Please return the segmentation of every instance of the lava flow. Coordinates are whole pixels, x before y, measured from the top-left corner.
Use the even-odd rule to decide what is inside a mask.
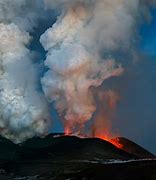
[[[98,136],[96,137],[109,142],[115,146],[120,149],[123,149],[123,145],[120,143],[118,138],[116,138],[112,139],[107,136],[103,135]]]
[[[120,149],[123,149],[123,145],[122,145],[117,137],[115,138],[110,138],[109,136],[103,135],[97,135],[93,137],[97,138],[107,141],[115,146]],[[64,136],[73,136],[71,135],[77,136],[81,138],[83,138],[81,137],[85,138],[88,136],[83,136],[77,133],[76,134],[74,133],[70,133],[72,132],[68,129],[66,129],[64,134],[66,135]]]

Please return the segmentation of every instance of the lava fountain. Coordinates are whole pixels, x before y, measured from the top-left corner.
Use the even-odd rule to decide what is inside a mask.
[[[120,143],[118,138],[115,138],[113,139],[105,135],[101,136],[103,135],[99,136],[96,137],[109,142],[115,146],[120,149],[123,149],[123,145]]]
[[[72,121],[65,121],[64,125],[64,129],[65,135],[69,135],[67,136],[74,135],[80,137],[87,138],[85,137],[98,138],[109,142],[118,148],[122,149],[123,147],[122,143],[121,145],[117,137],[121,136],[118,134],[120,133],[114,133],[112,129],[112,123],[113,115],[114,115],[117,103],[119,100],[120,99],[117,93],[111,90],[105,92],[101,90],[97,91],[99,92],[95,91],[94,96],[96,96],[96,107],[97,109],[95,114],[93,118],[93,122],[89,128],[89,132],[87,133],[85,129],[85,124],[77,124],[77,126],[71,122],[74,122]]]

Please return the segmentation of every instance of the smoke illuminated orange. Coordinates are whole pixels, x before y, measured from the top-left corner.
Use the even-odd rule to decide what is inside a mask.
[[[102,92],[104,91],[98,91],[100,92],[96,93],[96,98],[98,98],[98,104],[96,113],[94,116],[94,122],[91,126],[89,130],[91,132],[88,134],[83,135],[85,131],[82,131],[84,126],[83,124],[81,125],[76,126],[76,124],[72,122],[74,121],[68,121],[64,122],[64,127],[65,135],[73,135],[71,134],[81,137],[92,137],[99,138],[101,139],[109,142],[115,146],[120,149],[123,149],[123,145],[120,142],[118,138],[113,138],[115,137],[119,137],[119,134],[117,133],[114,134],[112,131],[112,123],[111,119],[113,119],[113,115],[115,110],[116,104],[120,98],[116,92],[109,90],[109,91]],[[77,129],[76,130],[76,131],[73,130]]]
[[[120,98],[118,94],[115,92],[111,90],[103,92],[104,91],[99,91],[97,95],[98,99],[98,108],[94,123],[92,127],[92,136],[95,137],[102,139],[109,142],[118,148],[122,149],[123,147],[122,143],[121,145],[118,138],[113,138],[115,137],[119,137],[119,134],[113,133],[112,130],[112,121],[116,106],[116,105]]]
[[[71,129],[67,127],[64,129],[64,134],[68,136],[69,135],[71,135]]]

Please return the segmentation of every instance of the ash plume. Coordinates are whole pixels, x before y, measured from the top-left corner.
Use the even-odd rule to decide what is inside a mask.
[[[3,23],[13,23],[15,24],[24,31],[32,31],[33,28],[37,27],[38,20],[41,18],[45,19],[44,9],[43,5],[42,0],[32,0],[34,1],[26,0],[0,0],[0,22]]]
[[[111,53],[119,49],[125,50],[131,47],[131,38],[134,33],[136,22],[137,13],[139,8],[139,1],[133,0],[129,1],[119,0],[111,1],[105,0],[89,1],[72,1],[68,0],[60,1],[47,1],[46,2],[47,7],[51,5],[51,8],[60,7],[62,13],[58,18],[56,23],[43,34],[40,40],[46,51],[48,51],[45,65],[48,66],[49,70],[42,79],[42,83],[45,94],[49,101],[54,101],[57,109],[60,114],[64,119],[65,130],[70,131],[81,131],[88,120],[90,120],[93,114],[96,110],[96,106],[91,87],[95,87],[97,88],[107,79],[113,76],[118,76],[123,72],[123,68],[116,61],[115,57],[111,57]],[[103,57],[101,52],[110,52],[110,57]]]
[[[27,48],[30,42],[31,38],[27,30],[32,31],[37,23],[37,17],[40,13],[37,13],[38,6],[36,6],[35,1],[31,2],[26,0],[14,0],[16,1],[8,0],[5,1],[1,0],[0,3],[0,134],[16,142],[19,142],[27,138],[35,135],[39,135],[43,134],[48,131],[49,117],[48,106],[44,96],[41,92],[37,91],[39,78],[38,73],[37,65],[33,64],[33,53]]]
[[[82,132],[86,123],[92,118],[96,111],[98,118],[94,119],[94,132],[100,133],[104,129],[111,126],[109,122],[112,117],[110,113],[114,110],[118,97],[117,93],[110,89],[108,92],[104,92],[104,98],[97,103],[95,95],[100,98],[99,91],[100,87],[105,85],[106,80],[114,76],[120,76],[125,71],[122,62],[127,61],[123,55],[121,60],[119,56],[115,56],[116,52],[126,54],[130,54],[131,60],[138,56],[134,46],[138,38],[137,29],[143,17],[149,18],[149,8],[156,4],[155,0],[147,1],[149,0],[31,0],[0,0],[0,118],[0,134],[16,142],[18,142],[35,135],[41,135],[46,133],[51,123],[50,118],[49,102],[53,102],[60,116],[63,121],[66,132]],[[45,27],[40,39],[35,40],[41,43],[47,53],[44,65],[48,70],[41,79],[40,70],[40,65],[36,63],[37,59],[34,61],[34,55],[29,46],[33,38],[31,35],[39,32],[35,31],[39,24],[40,20]],[[54,24],[48,15],[48,11],[57,11],[58,17]],[[48,25],[44,25],[47,19],[51,22],[51,27],[47,29]],[[104,116],[103,125],[101,129],[99,127],[102,123],[100,116]],[[44,93],[40,87],[40,79]],[[109,103],[114,102],[113,108]]]

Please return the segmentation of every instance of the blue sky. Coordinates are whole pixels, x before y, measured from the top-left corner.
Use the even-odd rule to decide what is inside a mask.
[[[140,36],[141,34],[141,47],[144,52],[145,53],[146,53],[151,56],[155,57],[156,55],[156,9],[152,9],[151,11],[152,19],[151,23],[147,24],[143,26],[142,25]]]
[[[115,128],[119,129],[122,135],[131,139],[140,144],[152,152],[156,153],[156,145],[155,141],[156,135],[155,136],[156,120],[156,9],[152,9],[151,12],[152,16],[152,20],[150,23],[142,25],[140,29],[140,36],[141,40],[140,43],[140,47],[142,55],[140,61],[129,69],[127,74],[126,74],[118,80],[118,83],[125,81],[124,87],[122,85],[119,89],[122,95],[122,98],[117,108],[117,113],[114,119]]]

